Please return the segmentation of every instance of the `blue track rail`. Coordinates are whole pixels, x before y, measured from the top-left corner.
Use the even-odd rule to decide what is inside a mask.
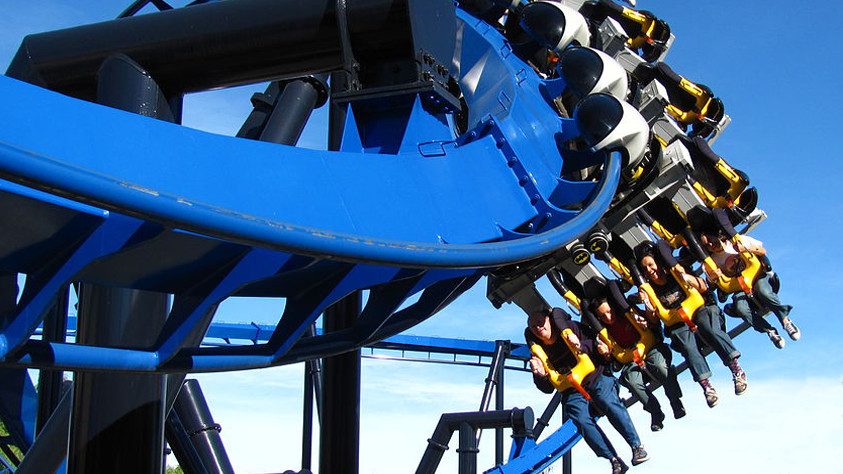
[[[530,67],[515,56],[497,30],[459,11],[456,69],[469,111],[468,130],[458,135],[445,117],[428,113],[418,96],[408,109],[404,129],[395,129],[396,117],[348,116],[340,152],[317,151],[214,135],[74,99],[6,77],[0,77],[0,94],[6,105],[0,112],[0,214],[5,222],[0,249],[0,272],[27,274],[22,296],[0,330],[0,362],[9,366],[142,372],[208,372],[272,366],[340,353],[396,335],[432,316],[494,268],[550,254],[592,228],[609,207],[620,179],[620,154],[595,157],[606,161],[599,181],[571,182],[559,177],[566,156],[557,143],[579,136],[574,120],[561,118],[540,91],[544,83]],[[31,338],[58,291],[70,282],[87,282],[173,294],[173,308],[155,345],[146,348],[122,349],[47,342]],[[208,333],[215,305],[230,296],[272,296],[285,298],[285,309],[266,341],[251,346],[196,347],[196,339]],[[330,305],[356,290],[369,290],[370,297],[356,326],[338,333],[300,339],[306,328]],[[366,131],[382,130],[399,138],[388,154],[376,147],[383,140]],[[405,300],[421,292],[418,302],[404,307]]]

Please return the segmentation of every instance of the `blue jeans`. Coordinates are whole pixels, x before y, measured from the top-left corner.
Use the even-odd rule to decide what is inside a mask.
[[[695,313],[694,321],[698,327],[697,333],[703,340],[720,358],[723,364],[728,366],[731,360],[740,357],[740,353],[735,347],[730,337],[721,323],[724,319],[722,311],[717,304],[711,303],[704,306]]]
[[[671,364],[672,360],[672,354],[669,348],[663,343],[659,343],[646,354],[644,369],[633,363],[626,364],[621,371],[620,382],[629,389],[633,396],[641,402],[645,411],[652,414],[662,413],[660,404],[658,400],[647,387],[645,381],[645,376],[661,384],[672,407],[681,406],[681,400],[682,392],[677,380],[675,369]]]
[[[711,375],[710,369],[698,346],[693,332],[683,323],[665,327],[665,333],[671,340],[671,347],[683,356],[687,362],[694,381],[708,379]]]
[[[601,374],[595,378],[587,389],[592,401],[632,448],[640,446],[640,441],[626,408],[620,400],[617,379]],[[589,413],[588,401],[577,391],[568,391],[563,400],[565,412],[578,428],[583,438],[596,455],[607,459],[611,459],[617,456],[615,449],[595,420]]]
[[[733,344],[731,339],[722,325],[723,315],[719,307],[715,303],[710,303],[699,309],[694,316],[694,321],[698,328],[697,333],[704,341],[720,358],[724,365],[728,365],[732,360],[741,356]],[[671,339],[671,347],[683,355],[688,364],[694,380],[698,382],[710,377],[711,373],[708,365],[698,346],[693,332],[684,323],[666,327],[666,333]]]
[[[734,311],[738,316],[749,324],[757,331],[762,333],[774,329],[763,317],[769,311],[773,313],[781,323],[788,316],[793,306],[782,304],[778,296],[773,289],[770,283],[770,274],[766,273],[757,280],[753,286],[753,291],[754,299],[757,304],[753,303],[745,293],[735,293],[732,298]]]

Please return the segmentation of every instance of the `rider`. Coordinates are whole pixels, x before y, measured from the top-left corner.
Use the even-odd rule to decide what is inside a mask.
[[[678,419],[685,416],[685,410],[681,400],[682,392],[677,380],[675,369],[672,365],[672,353],[663,341],[662,331],[658,320],[649,321],[640,314],[637,308],[617,298],[610,298],[600,296],[589,301],[589,308],[615,342],[625,347],[633,346],[637,342],[639,334],[624,314],[631,310],[637,323],[643,328],[653,333],[655,342],[644,356],[642,366],[633,361],[624,364],[621,370],[620,381],[641,402],[643,407],[651,416],[651,431],[658,431],[662,429],[665,415],[658,400],[647,386],[645,376],[662,385],[670,402],[674,417]],[[611,356],[610,348],[598,338],[597,343],[597,351],[607,359]],[[611,297],[613,292],[620,294],[620,289],[614,281],[609,281],[608,288]]]
[[[579,324],[572,320],[563,309],[544,307],[529,315],[525,336],[528,345],[537,344],[543,348],[551,365],[557,370],[563,372],[570,371],[576,363],[576,357],[562,339],[562,330],[566,328],[572,329],[568,341],[573,346],[592,357],[595,362],[595,370],[583,379],[582,386],[591,397],[593,406],[601,411],[619,432],[632,449],[631,465],[638,465],[648,460],[649,456],[642,445],[626,408],[619,398],[617,381],[613,376],[604,374],[605,368],[599,363],[591,338],[584,337]],[[569,389],[564,392],[562,401],[565,411],[578,428],[583,438],[596,455],[610,460],[613,474],[621,474],[627,471],[628,467],[618,456],[610,441],[589,412],[589,402],[581,393],[573,389]],[[542,362],[535,354],[530,360],[531,369],[536,387],[546,393],[552,393],[554,389]]]
[[[689,273],[680,265],[676,264],[675,269],[685,283],[705,295],[705,304],[694,313],[693,319],[703,340],[717,353],[724,365],[729,367],[733,375],[735,394],[742,395],[747,387],[746,375],[738,363],[740,354],[721,325],[722,314],[711,294],[705,294],[708,289],[705,280]],[[686,296],[679,284],[656,255],[660,253],[655,243],[646,242],[636,248],[636,259],[644,276],[652,286],[659,301],[665,308],[677,308]],[[671,339],[673,348],[682,354],[686,360],[693,377],[702,387],[708,406],[713,407],[718,403],[718,395],[709,380],[711,374],[710,369],[698,346],[693,333],[685,323],[678,323],[665,327],[665,332]],[[639,295],[646,308],[646,315],[651,319],[657,318],[654,304],[644,290],[639,290]]]
[[[763,316],[768,311],[772,312],[779,320],[782,327],[793,341],[798,340],[801,332],[788,316],[793,306],[783,304],[780,300],[772,285],[773,273],[765,270],[753,284],[753,298],[743,292],[733,293],[732,302],[732,307],[735,313],[753,327],[757,332],[766,333],[776,347],[780,348],[784,347],[784,341],[779,335],[775,328],[766,321]],[[746,235],[740,235],[737,246],[728,240],[722,232],[705,232],[700,235],[701,242],[711,256],[718,269],[708,274],[710,279],[717,279],[723,274],[734,277],[738,270],[737,266],[742,262],[738,257],[744,250],[762,258],[766,256],[766,250],[761,241]]]

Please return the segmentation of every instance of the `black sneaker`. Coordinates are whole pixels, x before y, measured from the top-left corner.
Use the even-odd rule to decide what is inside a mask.
[[[673,413],[674,419],[678,419],[682,418],[687,415],[686,414],[685,408],[681,402],[677,402],[679,403],[673,404],[671,405]]]
[[[631,462],[632,466],[636,466],[650,459],[650,458],[644,447],[640,445],[632,449],[633,455]]]
[[[651,431],[655,432],[659,431],[663,429],[663,423],[666,417],[664,413],[660,409],[659,411],[651,415]]]
[[[620,458],[615,457],[610,460],[612,467],[612,474],[623,474],[627,472],[629,468]]]

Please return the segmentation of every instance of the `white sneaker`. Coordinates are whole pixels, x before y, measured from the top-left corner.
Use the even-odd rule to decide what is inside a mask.
[[[785,345],[785,341],[778,333],[775,329],[767,330],[767,334],[771,341],[777,348],[782,349]]]
[[[785,318],[782,324],[785,330],[791,339],[795,341],[799,339],[801,336],[800,330],[798,328],[789,318]]]

